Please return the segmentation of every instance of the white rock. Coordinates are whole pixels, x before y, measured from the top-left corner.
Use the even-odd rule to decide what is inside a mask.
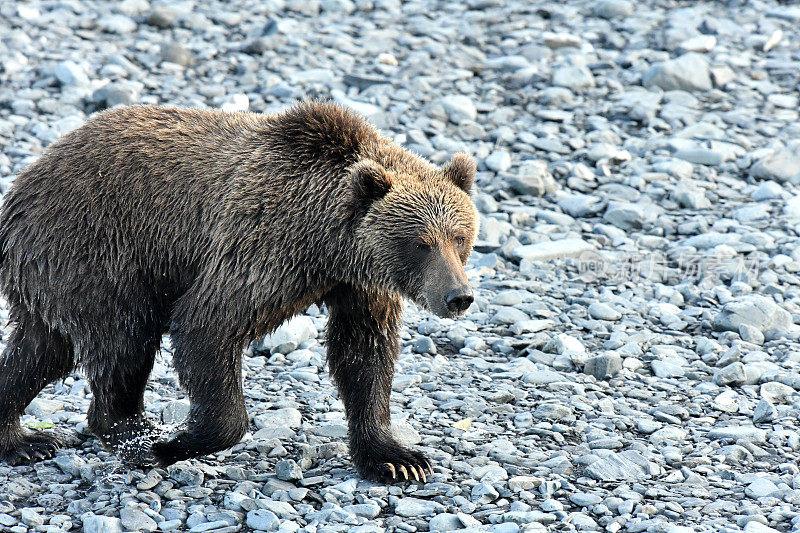
[[[503,172],[509,169],[511,165],[511,158],[509,153],[505,150],[498,150],[493,152],[483,160],[486,167],[496,172]]]
[[[71,61],[62,61],[55,67],[54,74],[62,86],[89,86],[89,79],[86,73],[81,66]]]
[[[758,478],[747,486],[745,489],[745,494],[750,497],[756,499],[770,496],[780,491],[773,481],[763,478]]]
[[[560,240],[550,241],[546,241],[534,244],[520,246],[514,249],[512,253],[516,258],[532,261],[549,261],[553,259],[560,259],[577,257],[586,252],[593,251],[595,247],[583,240],[578,238],[569,238]]]
[[[588,312],[591,317],[597,320],[617,321],[622,317],[621,313],[609,305],[601,302],[594,302],[588,306]]]
[[[258,349],[287,354],[295,350],[304,342],[318,336],[318,332],[311,318],[306,316],[296,316],[283,324],[274,332],[266,336],[260,344]]]
[[[679,46],[682,51],[687,52],[707,52],[712,50],[717,44],[717,40],[715,36],[711,35],[701,35],[682,41]]]
[[[403,497],[398,502],[395,508],[395,513],[400,516],[406,517],[429,516],[443,512],[446,508],[436,501],[410,497]]]
[[[750,426],[727,426],[729,427],[714,428],[708,432],[708,437],[713,440],[737,440],[741,439],[750,440],[757,443],[761,443],[766,442],[766,431]]]
[[[449,95],[440,99],[439,102],[447,113],[451,121],[458,124],[466,120],[475,120],[477,117],[477,111],[472,101],[469,97],[461,95]]]
[[[221,111],[232,112],[243,112],[249,110],[249,99],[247,95],[243,94],[231,94],[226,96],[221,106]]]

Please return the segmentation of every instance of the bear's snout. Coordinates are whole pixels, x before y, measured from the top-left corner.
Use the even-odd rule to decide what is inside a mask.
[[[474,299],[473,293],[470,287],[463,287],[450,291],[445,298],[445,303],[449,311],[456,314],[464,313],[470,306],[473,303]]]

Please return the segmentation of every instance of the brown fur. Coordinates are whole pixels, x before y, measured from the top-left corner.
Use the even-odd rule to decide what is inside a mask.
[[[43,434],[25,434],[18,425],[19,413],[46,383],[68,374],[76,365],[86,371],[94,396],[89,413],[90,428],[111,446],[145,429],[142,395],[162,333],[172,334],[176,371],[193,404],[187,429],[174,439],[154,445],[154,459],[163,464],[229,447],[240,439],[248,426],[241,386],[242,347],[318,301],[329,306],[328,358],[349,418],[351,451],[360,474],[378,479],[386,470],[381,463],[425,464],[425,457],[399,446],[388,432],[392,365],[397,356],[402,294],[444,316],[454,316],[472,301],[463,268],[476,233],[476,212],[467,195],[474,176],[474,161],[460,154],[443,170],[393,144],[358,116],[330,103],[303,103],[278,116],[138,106],[105,111],[54,144],[19,175],[5,199],[0,216],[0,287],[9,301],[16,328],[3,358],[0,380],[0,457],[12,462],[51,454],[53,446]]]

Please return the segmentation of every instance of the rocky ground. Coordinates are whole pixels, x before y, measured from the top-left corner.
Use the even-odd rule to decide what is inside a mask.
[[[0,2],[0,187],[5,192],[14,175],[56,138],[107,106],[139,102],[273,112],[303,97],[328,97],[359,110],[399,142],[439,163],[461,148],[480,159],[475,199],[482,217],[481,237],[468,269],[478,298],[464,321],[439,320],[409,305],[392,403],[398,434],[427,451],[436,464],[433,480],[386,486],[360,481],[345,455],[343,410],[325,371],[324,310],[314,309],[256,346],[246,364],[251,432],[241,444],[216,456],[149,471],[129,470],[84,433],[88,391],[79,373],[47,388],[27,410],[25,425],[63,430],[74,441],[55,458],[29,467],[0,466],[0,529],[7,531],[309,531],[495,531],[579,530],[682,533],[689,531],[800,531],[800,326],[800,127],[798,109],[800,6],[772,1],[626,1],[377,0],[96,1]],[[166,425],[180,423],[188,408],[173,374],[166,342],[147,393],[148,411]]]

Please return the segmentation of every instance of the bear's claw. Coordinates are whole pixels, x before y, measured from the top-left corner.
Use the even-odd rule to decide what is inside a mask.
[[[0,449],[0,462],[4,462],[10,465],[16,465],[27,464],[52,458],[60,446],[60,441],[55,437],[38,431],[33,433],[21,435],[18,441],[12,446],[5,450]]]
[[[423,453],[407,449],[396,443],[393,443],[384,447],[382,457],[367,458],[354,457],[357,469],[363,478],[378,482],[397,481],[427,482],[428,478],[433,476],[433,470],[430,462]]]
[[[411,464],[407,465],[397,465],[397,469],[393,463],[383,463],[390,471],[392,480],[398,479],[397,472],[398,468],[402,474],[405,481],[411,481],[408,472],[410,471],[415,481],[420,481],[427,482],[426,467],[432,477],[433,475],[432,469],[428,463],[425,467],[418,465]]]

